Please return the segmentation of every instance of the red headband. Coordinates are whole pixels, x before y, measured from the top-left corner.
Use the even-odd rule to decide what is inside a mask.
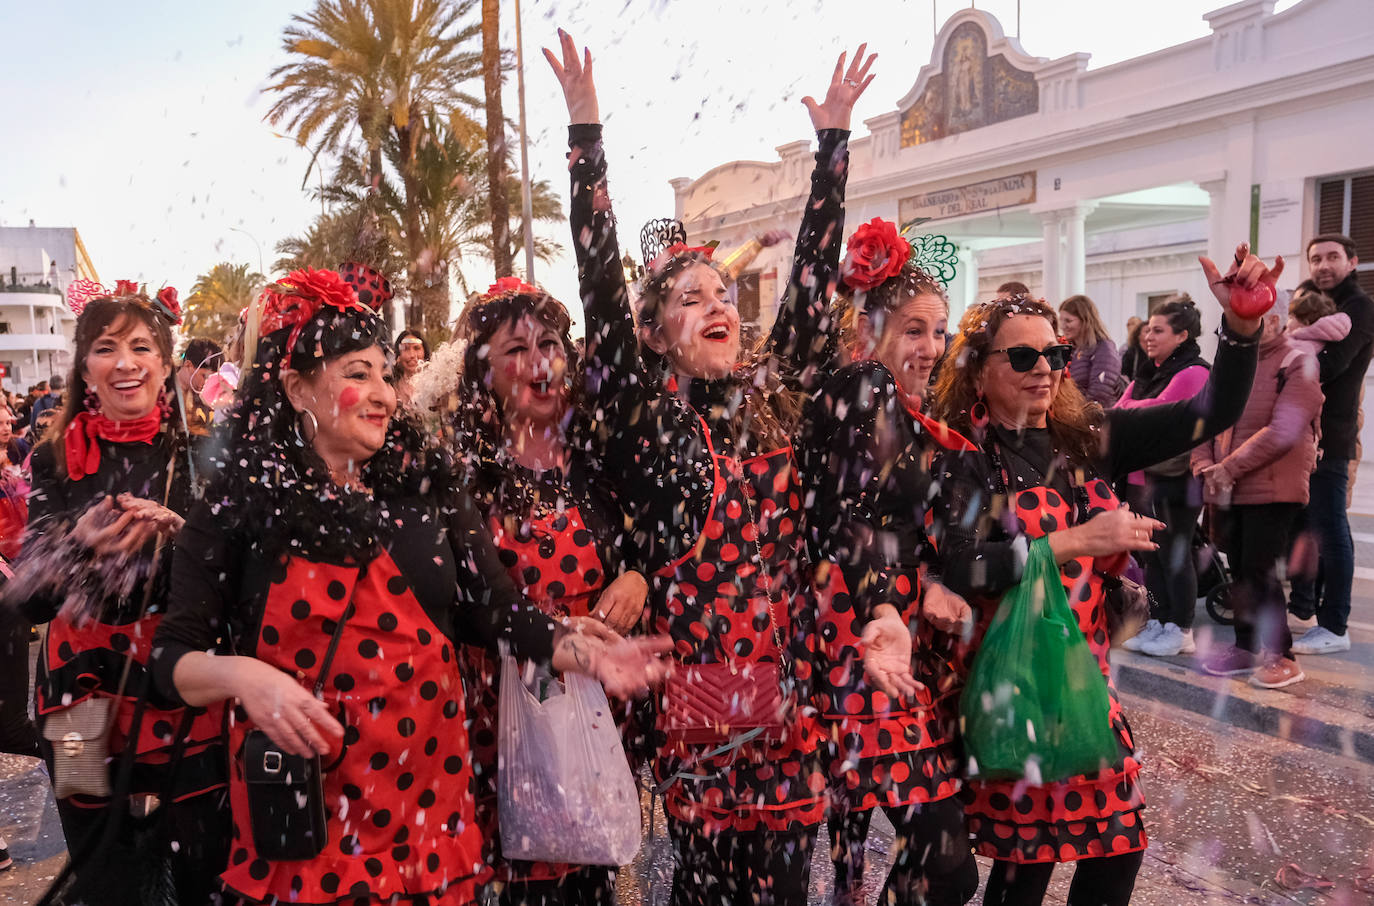
[[[161,288],[152,299],[148,298],[136,281],[118,280],[113,289],[107,289],[97,281],[86,279],[78,279],[69,284],[66,295],[69,309],[79,317],[88,303],[97,298],[133,297],[135,301],[158,312],[174,324],[180,324],[182,319],[177,290],[169,285]]]
[[[651,271],[658,271],[674,258],[681,255],[700,254],[709,260],[713,258],[715,246],[689,246],[682,242],[674,242],[659,253],[648,266]]]

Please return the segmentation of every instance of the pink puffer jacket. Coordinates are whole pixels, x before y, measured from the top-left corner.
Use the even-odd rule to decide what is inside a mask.
[[[1194,450],[1190,461],[1194,475],[1220,461],[1234,481],[1230,504],[1239,505],[1287,502],[1308,503],[1308,482],[1317,460],[1317,421],[1324,401],[1316,358],[1282,334],[1262,344],[1249,401],[1237,425]],[[1208,491],[1204,498],[1208,504],[1221,503]]]

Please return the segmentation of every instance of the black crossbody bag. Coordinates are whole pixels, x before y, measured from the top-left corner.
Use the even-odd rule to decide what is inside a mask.
[[[250,821],[254,845],[259,857],[271,861],[309,860],[320,854],[328,842],[323,783],[324,770],[318,754],[309,758],[284,752],[262,729],[252,729],[246,736],[242,750],[242,764],[247,789]],[[346,623],[353,613],[354,605],[350,600],[333,634],[314,689],[316,698],[321,696]]]

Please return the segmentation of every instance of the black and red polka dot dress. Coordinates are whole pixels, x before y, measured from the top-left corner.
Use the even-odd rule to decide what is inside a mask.
[[[876,361],[860,361],[837,372],[806,410],[802,463],[812,501],[811,542],[817,564],[814,579],[818,606],[816,703],[829,735],[829,772],[837,809],[849,812],[938,801],[959,793],[961,767],[957,736],[957,703],[961,682],[957,668],[959,639],[921,619],[922,576],[926,569],[925,509],[930,492],[930,466],[935,450],[972,447],[967,441],[913,409],[888,370]],[[879,604],[892,605],[913,628],[912,670],[924,688],[913,703],[895,702],[868,683],[863,670],[861,635]]]
[[[811,606],[804,577],[802,489],[790,447],[742,459],[713,450],[715,494],[701,537],[688,554],[653,574],[652,630],[673,637],[677,658],[685,663],[779,663],[782,667],[784,694],[793,698],[795,707],[780,738],[771,742],[756,740],[712,758],[703,757],[713,745],[689,745],[660,736],[654,775],[664,788],[664,807],[669,816],[706,832],[770,830],[793,831],[818,824],[824,814],[826,782],[818,754],[823,737],[813,711],[805,707],[801,691],[811,682],[813,637],[808,611]]]
[[[1105,562],[1082,556],[1061,565],[1062,579],[1071,609],[1107,681],[1110,701],[1109,719],[1118,741],[1119,760],[1103,771],[1042,785],[1006,780],[969,780],[965,810],[977,853],[1014,863],[1059,862],[1142,851],[1148,843],[1141,811],[1146,804],[1140,784],[1135,742],[1110,676],[1103,581],[1098,572],[1119,572],[1124,566],[1124,556]],[[979,453],[947,456],[942,489],[939,537],[942,555],[979,556],[959,527],[975,525],[988,539],[980,551],[985,561],[1017,557],[1011,546],[1075,525],[1120,505],[1108,483],[1089,470],[1069,479],[1062,464],[1052,470],[1043,464],[1059,462],[1043,429],[1027,431],[1023,437],[994,428],[996,460]],[[967,588],[971,602],[979,601],[980,618],[972,646],[974,652],[989,624],[998,597],[976,597],[977,588]],[[967,503],[974,487],[985,487],[982,499],[983,519],[969,519]],[[988,499],[1007,499],[1001,488],[1011,487],[1010,507],[997,519],[988,515]],[[995,583],[1008,564],[996,562],[985,564]],[[949,579],[963,571],[946,567]],[[1059,476],[1046,483],[1044,475],[1050,471]]]
[[[170,543],[157,555],[156,574],[148,575],[153,559],[152,543],[121,572],[131,581],[122,589],[99,570],[87,551],[77,555],[80,562],[62,563],[60,549],[74,550],[66,536],[87,508],[107,496],[127,492],[185,514],[190,505],[190,483],[186,466],[180,465],[169,491],[166,470],[175,453],[165,435],[153,443],[99,441],[102,453],[97,471],[78,480],[57,474],[52,446],[42,446],[34,454],[29,530],[31,534],[19,567],[32,557],[36,566],[59,577],[63,585],[55,596],[42,595],[20,603],[30,621],[47,624],[35,676],[35,708],[40,726],[59,710],[92,697],[115,698],[127,659],[129,668],[122,695],[117,698],[108,749],[116,756],[133,744],[138,755],[132,792],[164,795],[162,767],[168,764],[186,711],[153,697],[145,707],[136,739],[130,739],[138,699],[152,686],[148,668],[155,634],[167,611],[172,552]],[[192,710],[182,761],[177,770],[177,794],[183,798],[225,787],[221,734],[223,707]],[[74,621],[58,611],[72,587],[86,587],[94,598],[105,597],[90,617]],[[86,809],[103,808],[108,799],[76,795],[68,803]]]
[[[796,418],[769,394],[793,394],[792,402],[817,389],[834,364],[827,308],[838,270],[848,163],[847,131],[823,129],[786,291],[756,367],[714,380],[694,379],[679,387],[665,374],[641,361],[606,184],[606,164],[599,125],[570,126],[571,224],[587,324],[586,398],[596,420],[601,473],[614,481],[651,581],[651,629],[672,636],[681,663],[779,664],[783,698],[794,706],[779,738],[772,744],[755,739],[707,759],[711,746],[670,741],[660,712],[654,770],[676,833],[765,832],[810,833],[824,815],[827,784],[819,750],[823,738],[811,699],[815,604],[811,598],[803,491],[789,435]],[[773,429],[740,414],[747,393],[750,407],[768,407]]]
[[[267,861],[254,850],[245,781],[237,754],[251,725],[244,710],[236,707],[230,731],[230,797],[236,833],[222,880],[227,889],[251,902],[388,903],[423,898],[425,903],[469,903],[489,873],[483,854],[483,831],[476,818],[466,702],[457,653],[458,644],[479,643],[491,647],[508,638],[516,654],[546,663],[551,655],[554,624],[523,601],[508,580],[475,507],[465,495],[454,494],[461,506],[442,505],[429,498],[410,498],[386,509],[392,527],[381,550],[361,565],[261,550],[252,538],[227,532],[209,508],[199,508],[188,521],[173,576],[179,603],[162,627],[159,685],[168,686],[177,658],[191,651],[212,649],[227,623],[236,653],[251,655],[314,688],[328,644],[350,599],[354,607],[325,680],[324,701],[345,727],[344,748],[326,758],[324,788],[329,841],[321,855],[307,861]]]
[[[587,616],[600,593],[619,573],[624,559],[618,547],[624,541],[609,530],[614,503],[587,486],[585,464],[576,452],[574,463],[566,474],[560,470],[535,473],[511,462],[500,486],[480,494],[501,563],[522,595],[552,617]],[[503,860],[499,854],[499,822],[496,785],[500,670],[500,659],[479,646],[463,645],[460,655],[466,689],[477,798],[477,815],[497,881],[542,881],[559,879],[584,867],[570,864]],[[483,477],[500,482],[495,470],[482,470]]]

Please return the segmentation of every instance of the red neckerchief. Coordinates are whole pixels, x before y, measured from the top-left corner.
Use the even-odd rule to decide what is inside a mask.
[[[977,452],[977,446],[943,422],[934,420],[920,411],[918,398],[906,393],[898,388],[908,412],[931,436],[944,449],[960,452]]]
[[[79,480],[98,471],[100,463],[100,450],[97,439],[118,443],[134,442],[151,443],[161,427],[162,417],[158,409],[143,418],[125,421],[114,421],[100,413],[80,412],[65,429],[64,442],[67,470],[71,480]]]

